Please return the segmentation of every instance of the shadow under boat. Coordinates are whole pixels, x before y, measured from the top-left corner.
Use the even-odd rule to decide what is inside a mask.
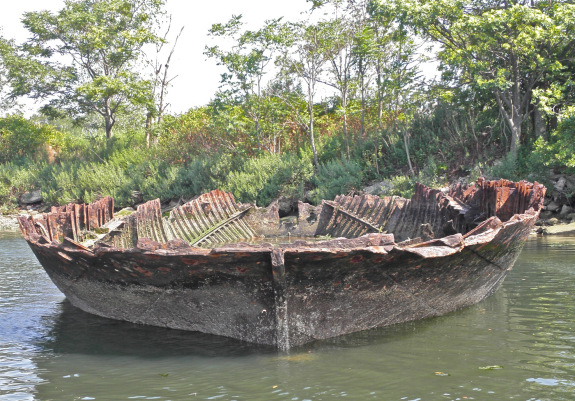
[[[229,357],[239,357],[257,355],[277,355],[278,349],[272,346],[250,343],[227,337],[198,332],[193,332],[138,324],[96,316],[73,306],[66,298],[60,304],[60,313],[50,317],[47,323],[50,328],[43,336],[35,341],[35,345],[43,350],[59,354],[101,355],[110,356],[135,356],[148,359],[185,356],[190,357],[198,356],[206,358]],[[421,333],[438,324],[437,319],[429,318],[366,330],[324,340],[311,342],[289,350],[288,352],[314,351],[339,348],[351,348],[388,343]],[[474,312],[458,311],[453,314]]]
[[[242,356],[257,354],[273,354],[278,352],[274,347],[250,343],[223,336],[144,325],[100,317],[83,311],[73,306],[67,299],[60,303],[61,313],[51,318],[50,329],[43,338],[37,340],[36,345],[43,350],[61,354],[105,355],[123,356],[136,356],[146,358],[153,358],[183,356],[221,357]]]

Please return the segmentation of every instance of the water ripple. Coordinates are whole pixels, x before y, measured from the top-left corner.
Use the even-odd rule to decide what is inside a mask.
[[[0,399],[5,400],[109,400],[114,399],[171,400],[306,401],[329,400],[522,400],[557,401],[573,399],[575,370],[575,295],[572,290],[575,286],[575,239],[530,241],[502,288],[485,302],[441,317],[367,331],[311,344],[283,353],[219,337],[136,325],[99,318],[73,308],[50,282],[23,241],[15,236],[0,236]]]

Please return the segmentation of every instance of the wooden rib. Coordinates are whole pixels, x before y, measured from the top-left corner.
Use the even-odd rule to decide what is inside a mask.
[[[249,209],[239,211],[232,195],[218,190],[204,194],[192,201],[175,209],[170,213],[170,217],[166,223],[166,229],[176,238],[184,239],[193,246],[221,243],[228,243],[243,239],[247,240],[256,237],[255,232],[241,219]]]
[[[203,242],[207,242],[209,239],[211,237],[218,234],[221,230],[225,229],[230,224],[236,220],[242,217],[246,214],[249,209],[244,209],[246,210],[236,212],[231,216],[227,219],[217,224],[206,232],[191,245],[198,245]]]
[[[332,221],[334,225],[337,224],[337,219],[336,215],[343,215],[344,217],[343,226],[345,227],[341,230],[336,230],[341,232],[342,234],[350,229],[348,228],[345,222],[345,218],[353,220],[356,223],[358,223],[368,228],[368,230],[372,230],[375,232],[381,231],[381,227],[377,226],[352,212],[339,205],[334,201],[324,201],[324,205],[325,204],[331,207],[334,211],[334,215],[331,220],[328,229],[333,226]],[[351,222],[348,223],[352,224]]]
[[[136,213],[138,218],[137,226],[138,238],[148,238],[163,243],[167,242],[167,236],[164,230],[164,224],[162,220],[160,203],[158,199],[139,206]]]

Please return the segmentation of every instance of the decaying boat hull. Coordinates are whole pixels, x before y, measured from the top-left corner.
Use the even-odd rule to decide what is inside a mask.
[[[108,236],[95,247],[86,247],[74,240],[87,225],[104,226],[113,218],[108,198],[95,205],[99,218],[88,219],[91,214],[68,207],[69,211],[55,210],[53,214],[36,220],[21,218],[20,225],[32,249],[54,282],[76,307],[101,316],[138,323],[216,334],[283,349],[360,330],[443,314],[481,301],[496,290],[515,261],[539,213],[545,189],[539,185],[480,181],[474,189],[454,188],[449,195],[419,185],[411,201],[362,197],[339,197],[314,211],[300,204],[300,226],[287,229],[324,234],[334,232],[347,237],[317,242],[298,241],[281,245],[236,243],[207,249],[189,245],[194,241],[211,242],[214,235],[225,237],[278,230],[280,223],[273,206],[267,209],[251,210],[237,205],[226,195],[227,208],[220,213],[220,221],[233,222],[234,228],[207,220],[222,193],[211,194],[210,202],[201,201],[187,207],[219,230],[199,229],[185,241],[170,238],[171,226],[163,224],[155,204],[149,214],[145,207],[138,211],[142,220],[124,224],[131,228]],[[410,234],[406,221],[414,226],[411,233],[435,233],[452,230],[460,232],[422,242],[410,240],[396,244],[397,237],[384,231],[393,226],[400,236]],[[138,225],[151,219],[163,237],[160,242],[148,224],[146,230]],[[136,246],[125,248],[109,245],[115,241],[119,244],[134,241]],[[180,232],[185,226],[174,218]],[[133,235],[145,231],[147,237]],[[177,216],[187,215],[179,210]],[[483,212],[484,219],[476,221]]]
[[[93,254],[80,250],[67,250],[65,259],[56,260],[49,246],[31,245],[34,252],[54,283],[67,297],[73,305],[87,312],[105,317],[132,322],[221,335],[261,344],[275,345],[275,318],[270,255],[263,252],[240,255],[236,252],[226,252],[215,254],[186,254],[176,253],[160,255],[156,253],[135,251],[128,254],[112,250]]]

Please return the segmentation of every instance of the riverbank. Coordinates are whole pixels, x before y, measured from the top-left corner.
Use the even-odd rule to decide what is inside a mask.
[[[19,230],[19,226],[17,220],[17,216],[1,216],[0,214],[0,231],[15,231]]]
[[[575,234],[575,221],[570,223],[560,223],[556,225],[552,226],[539,226],[534,229],[534,233],[541,235],[566,235]]]

